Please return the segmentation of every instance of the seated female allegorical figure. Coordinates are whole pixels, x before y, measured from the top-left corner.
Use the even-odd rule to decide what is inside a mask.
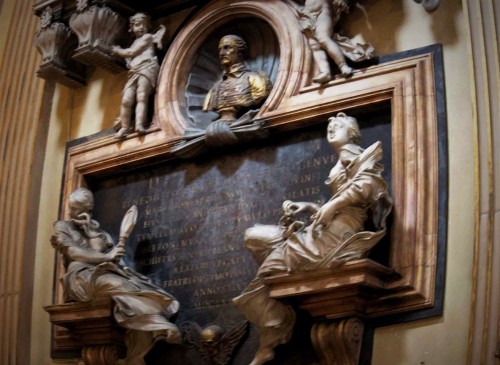
[[[169,343],[181,343],[181,335],[177,326],[170,322],[169,318],[179,310],[179,303],[174,297],[157,286],[148,278],[126,266],[121,259],[125,254],[125,234],[120,231],[120,242],[115,246],[110,235],[102,229],[97,221],[93,220],[91,214],[94,205],[92,192],[85,188],[78,188],[68,196],[68,201],[70,220],[58,221],[54,224],[54,233],[51,239],[52,245],[62,254],[66,271],[61,279],[64,290],[64,298],[66,302],[84,302],[109,297],[114,303],[114,317],[119,325],[127,329],[127,357],[122,363],[139,364],[143,362],[142,358],[156,342],[161,339]],[[135,223],[127,223],[127,216],[138,214],[134,206],[126,215],[121,229],[129,232]],[[131,349],[132,342],[137,344]]]
[[[284,201],[283,206],[284,213],[279,225],[255,225],[245,231],[245,243],[260,266],[254,279],[239,297],[232,299],[236,306],[258,329],[260,346],[251,365],[262,364],[274,358],[274,347],[290,340],[295,322],[295,313],[291,307],[269,297],[269,289],[264,283],[264,278],[279,273],[307,271],[338,266],[344,262],[365,257],[369,251],[384,235],[386,231],[385,221],[392,207],[392,203],[387,191],[387,184],[381,174],[384,168],[379,162],[382,158],[381,142],[374,143],[365,150],[359,146],[360,132],[355,118],[340,113],[335,117],[330,118],[327,131],[327,140],[339,155],[338,162],[331,170],[326,183],[330,188],[332,193],[331,199],[321,206],[315,203]],[[304,212],[312,213],[311,222],[307,224],[297,219],[297,215]],[[370,219],[376,231],[365,231],[365,224]]]

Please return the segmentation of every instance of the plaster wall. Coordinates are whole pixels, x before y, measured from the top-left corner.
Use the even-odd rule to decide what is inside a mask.
[[[374,45],[380,55],[416,48],[435,43],[443,43],[445,69],[449,148],[449,210],[445,308],[443,317],[418,321],[400,325],[376,329],[372,365],[438,365],[449,364],[460,365],[466,363],[467,341],[471,295],[474,230],[474,148],[472,117],[472,108],[470,100],[466,26],[460,1],[443,1],[437,11],[429,14],[419,5],[409,0],[367,0],[362,2],[363,8],[354,10],[345,29],[345,34],[356,35]],[[53,278],[54,252],[49,243],[53,223],[57,217],[64,159],[65,143],[72,139],[88,135],[111,127],[118,112],[121,90],[126,80],[126,73],[115,75],[97,69],[91,76],[87,87],[73,91],[57,85],[54,98],[43,174],[37,238],[31,346],[31,364],[44,365],[55,364],[50,358],[50,328],[48,316],[41,307],[51,303],[52,295],[50,288]],[[0,31],[0,46],[2,46],[2,36]]]

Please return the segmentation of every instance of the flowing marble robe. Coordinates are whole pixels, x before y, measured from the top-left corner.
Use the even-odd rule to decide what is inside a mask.
[[[71,221],[57,221],[54,226],[54,234],[51,240],[53,247],[63,254],[65,266],[67,270],[61,279],[64,289],[64,298],[66,302],[76,301],[81,302],[101,298],[111,298],[114,302],[114,316],[118,324],[127,329],[143,331],[160,331],[164,330],[178,332],[178,328],[167,319],[179,310],[179,303],[174,297],[152,283],[150,279],[131,269],[119,263],[107,262],[96,264],[73,260],[67,255],[67,248],[77,245],[80,249],[92,251],[97,247],[102,247],[99,251],[104,252],[113,246],[112,238],[108,233],[98,227],[97,222],[91,221],[96,228],[90,228],[91,236]]]
[[[305,271],[337,266],[346,261],[365,257],[369,251],[383,236],[386,230],[385,221],[391,209],[392,204],[387,192],[387,184],[381,175],[382,167],[378,162],[382,159],[381,143],[377,142],[364,151],[358,145],[348,151],[353,158],[346,160],[339,160],[332,169],[326,183],[331,188],[333,200],[340,196],[347,198],[350,204],[338,211],[329,224],[319,231],[313,228],[313,223],[287,235],[285,227],[269,225],[256,225],[245,232],[245,244],[260,265],[255,278],[241,294],[232,300],[248,320],[256,325],[260,334],[260,347],[275,346],[288,342],[292,334],[296,316],[292,308],[270,297],[268,289],[265,285],[263,279],[277,273]],[[377,232],[363,231],[369,211]]]

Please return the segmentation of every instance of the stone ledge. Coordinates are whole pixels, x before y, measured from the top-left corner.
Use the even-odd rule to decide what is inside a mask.
[[[277,299],[289,299],[308,312],[314,317],[325,317],[329,319],[357,316],[362,318],[370,316],[370,307],[382,297],[389,294],[388,284],[399,279],[400,275],[393,270],[369,259],[363,259],[346,263],[336,268],[300,273],[277,275],[264,279],[269,288],[271,297]]]

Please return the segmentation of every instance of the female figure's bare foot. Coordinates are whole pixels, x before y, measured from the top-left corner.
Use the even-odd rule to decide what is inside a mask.
[[[313,80],[314,82],[322,84],[327,82],[331,80],[332,78],[331,74],[329,73],[323,72],[314,77]]]
[[[249,365],[261,365],[273,359],[275,354],[273,348],[270,346],[266,346],[264,347],[259,347],[252,361]]]
[[[353,71],[353,69],[345,63],[339,66],[341,72],[343,76],[347,77],[352,75]]]

